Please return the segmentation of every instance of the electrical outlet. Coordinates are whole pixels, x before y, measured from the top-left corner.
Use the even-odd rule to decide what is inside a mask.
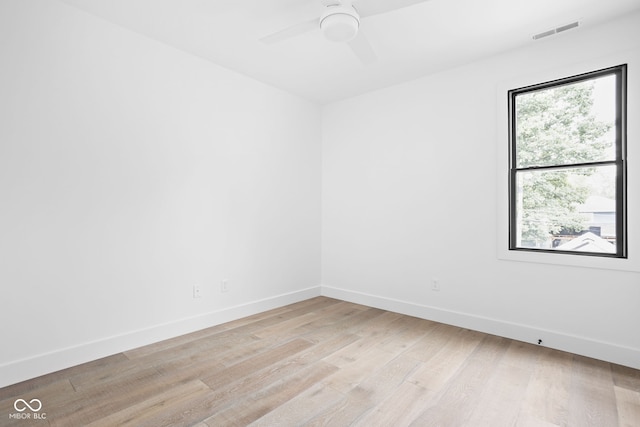
[[[440,280],[437,278],[433,278],[432,281],[432,291],[440,291]]]
[[[228,280],[224,279],[226,280],[222,280],[221,283],[220,289],[221,293],[225,293],[229,291],[228,282]]]
[[[201,298],[202,294],[201,286],[196,284],[197,285],[193,285],[193,298]]]

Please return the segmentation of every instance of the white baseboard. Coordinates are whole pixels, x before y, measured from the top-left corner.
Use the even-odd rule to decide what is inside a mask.
[[[147,328],[136,330],[119,335],[88,342],[0,365],[0,388],[26,380],[125,351],[206,328],[290,304],[301,301],[321,295],[321,287],[313,287],[303,290],[250,302]]]
[[[541,339],[544,346],[637,369],[640,369],[640,349],[632,348],[579,336],[534,327],[487,317],[479,316],[430,306],[332,287],[321,286],[322,295],[333,298],[408,315],[512,339],[535,344]]]
[[[167,323],[65,348],[28,358],[0,365],[0,387],[6,386],[114,354],[241,318],[315,297],[320,295],[417,317],[530,343],[536,344],[538,339],[542,339],[544,346],[634,368],[640,370],[640,349],[631,348],[587,338],[471,314],[453,311],[430,306],[332,287],[322,286],[307,289],[238,305]]]

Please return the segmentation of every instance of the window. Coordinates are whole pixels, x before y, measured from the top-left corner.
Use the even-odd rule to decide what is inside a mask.
[[[626,175],[625,152],[626,64],[615,67],[508,91],[509,111],[510,165],[509,192],[509,250],[533,251],[626,258]]]

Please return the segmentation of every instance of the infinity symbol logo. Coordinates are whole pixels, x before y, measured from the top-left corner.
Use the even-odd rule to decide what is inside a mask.
[[[28,403],[23,399],[17,399],[14,403],[14,409],[19,412],[23,412],[24,411],[28,408],[33,412],[37,412],[41,410],[42,406],[41,400],[33,398],[35,399],[31,399]],[[35,407],[34,401],[37,405],[37,408],[30,405],[30,404],[34,404]],[[23,404],[19,407],[18,403],[22,403]]]

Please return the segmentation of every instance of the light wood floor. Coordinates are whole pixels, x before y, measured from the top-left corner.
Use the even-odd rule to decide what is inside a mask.
[[[279,426],[464,426],[566,426],[587,427],[640,426],[640,371],[520,342],[328,298],[320,297],[109,357],[0,389],[0,426],[170,426],[195,425],[199,427],[232,425]],[[8,419],[16,399],[40,399],[47,419],[35,421]]]

